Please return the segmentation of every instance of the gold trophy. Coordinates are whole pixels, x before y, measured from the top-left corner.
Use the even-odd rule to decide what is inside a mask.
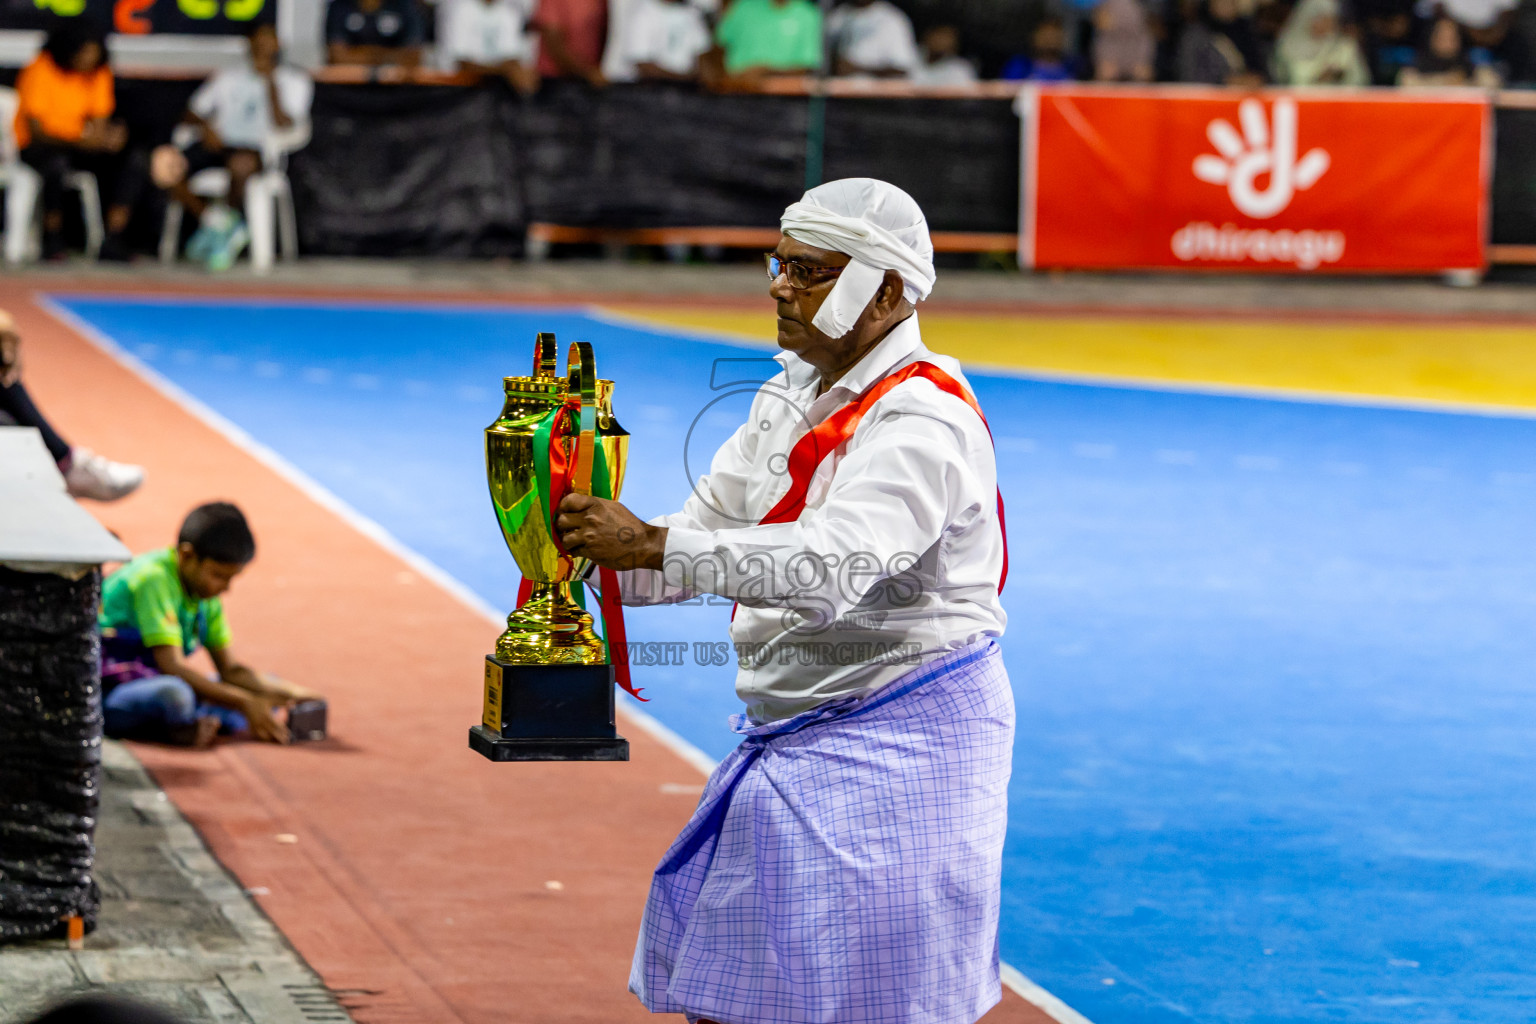
[[[568,491],[617,499],[622,486],[630,438],[612,414],[613,382],[597,379],[591,345],[580,341],[570,345],[567,376],[558,376],[555,335],[537,335],[532,376],[504,378],[505,403],[496,421],[484,430],[489,490],[503,535],[524,580],[518,603],[486,664],[483,722],[470,730],[470,747],[493,760],[628,760],[628,741],[616,734],[614,711],[614,665],[580,597],[591,562],[565,554],[558,543],[554,526],[560,498]]]

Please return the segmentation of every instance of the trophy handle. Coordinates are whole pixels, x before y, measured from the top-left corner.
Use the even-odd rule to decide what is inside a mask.
[[[570,345],[568,356],[568,400],[574,405],[579,402],[579,435],[576,441],[575,461],[571,476],[571,484],[573,492],[590,495],[596,442],[596,417],[597,413],[595,361],[591,344],[586,342],[575,342]]]
[[[555,379],[558,375],[558,360],[556,336],[552,333],[542,332],[536,335],[533,370],[533,377],[540,379]]]

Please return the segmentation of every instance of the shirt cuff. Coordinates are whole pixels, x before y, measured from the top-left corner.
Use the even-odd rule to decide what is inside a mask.
[[[666,586],[696,593],[700,592],[719,593],[716,589],[721,583],[719,569],[727,557],[716,541],[716,534],[711,531],[680,527],[669,527],[664,555],[662,574]]]

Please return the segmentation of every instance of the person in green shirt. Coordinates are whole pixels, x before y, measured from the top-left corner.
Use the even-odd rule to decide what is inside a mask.
[[[223,502],[200,505],[185,518],[176,545],[139,555],[106,577],[98,623],[102,638],[105,731],[107,736],[205,746],[221,731],[246,732],[258,740],[286,743],[289,732],[272,710],[321,697],[312,691],[259,674],[235,659],[230,647],[231,636],[220,597],[255,556],[255,542],[245,518],[236,506]],[[186,661],[200,647],[206,647],[219,676],[211,679]]]
[[[821,66],[823,54],[823,28],[821,10],[810,0],[735,0],[716,27],[716,38],[723,51],[725,73],[734,77],[754,77],[775,74],[816,72]]]

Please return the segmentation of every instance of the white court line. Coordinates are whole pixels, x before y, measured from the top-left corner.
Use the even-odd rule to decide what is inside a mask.
[[[315,501],[489,622],[501,627],[506,616],[440,567],[393,536],[388,530],[356,509],[273,450],[129,352],[113,338],[46,295],[36,295],[36,304],[142,379],[146,383]],[[637,706],[638,702],[624,693],[621,702],[626,718],[707,777],[718,762]],[[1002,981],[1008,988],[1061,1024],[1092,1024],[1008,963],[1002,963]]]
[[[1038,985],[1017,969],[1004,962],[1001,966],[1002,982],[1010,989],[1060,1024],[1093,1024],[1089,1019],[1073,1009],[1057,997]]]
[[[1185,380],[1059,370],[961,359],[967,373],[1037,381],[1119,389],[1269,400],[1282,402],[1517,419],[1536,419],[1536,408],[1450,400],[1422,399],[1349,392]],[[726,330],[667,324],[664,319],[618,311],[591,305],[582,311],[593,319],[665,336],[778,350],[771,340]]]

